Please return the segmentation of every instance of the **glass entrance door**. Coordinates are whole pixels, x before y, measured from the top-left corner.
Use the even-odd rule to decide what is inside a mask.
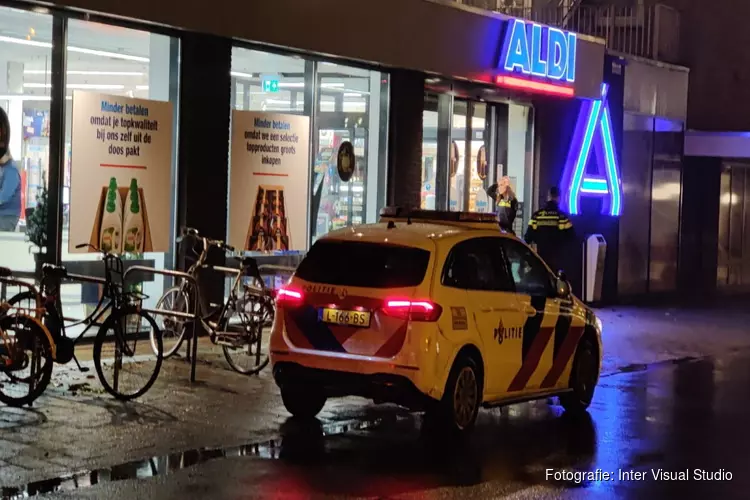
[[[492,157],[491,150],[492,143],[491,124],[488,113],[492,108],[485,103],[461,100],[455,100],[453,106],[451,140],[449,151],[448,186],[448,207],[450,211],[493,212],[492,202],[487,195],[486,190],[494,181],[490,166]]]
[[[513,103],[485,103],[456,98],[448,94],[426,94],[423,118],[422,175],[421,208],[428,209],[490,213],[495,211],[495,203],[487,194],[487,189],[505,175],[509,176],[512,188],[519,202],[519,211],[514,228],[519,235],[531,214],[534,185],[533,180],[533,107]]]

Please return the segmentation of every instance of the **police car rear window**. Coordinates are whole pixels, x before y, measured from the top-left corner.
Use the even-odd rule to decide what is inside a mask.
[[[423,281],[429,261],[430,252],[423,249],[383,244],[328,240],[320,240],[314,244],[297,269],[296,276],[306,281],[344,286],[375,288],[396,288],[417,286]]]

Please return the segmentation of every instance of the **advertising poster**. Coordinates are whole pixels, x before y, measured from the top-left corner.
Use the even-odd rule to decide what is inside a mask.
[[[116,253],[166,252],[170,244],[172,137],[172,103],[76,91],[73,97],[69,252],[92,252],[92,249],[74,249],[77,244],[88,243],[98,248]]]
[[[236,248],[248,251],[304,251],[307,247],[309,176],[309,118],[305,116],[234,110],[232,117],[232,140],[230,186],[229,243]]]

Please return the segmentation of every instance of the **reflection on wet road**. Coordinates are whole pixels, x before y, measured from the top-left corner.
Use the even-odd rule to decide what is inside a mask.
[[[541,402],[516,405],[504,410],[482,411],[474,437],[464,444],[450,443],[421,426],[419,416],[393,418],[374,427],[324,436],[319,422],[288,421],[283,427],[281,444],[268,452],[250,457],[218,458],[188,469],[174,470],[156,478],[105,483],[70,492],[70,498],[263,498],[359,497],[380,498],[649,498],[746,498],[750,486],[748,446],[750,442],[748,387],[750,380],[750,359],[744,354],[717,360],[700,360],[633,373],[626,373],[602,379],[589,415],[583,418],[569,418],[557,407]],[[554,472],[591,472],[590,478],[561,477]],[[679,473],[686,473],[688,480],[679,480]],[[693,479],[701,473],[704,480]]]

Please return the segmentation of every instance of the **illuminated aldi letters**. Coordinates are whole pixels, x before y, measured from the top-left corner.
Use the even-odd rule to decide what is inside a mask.
[[[515,73],[552,80],[574,83],[576,75],[577,37],[574,33],[518,19],[510,19],[508,23],[501,53],[500,67],[507,72]]]

